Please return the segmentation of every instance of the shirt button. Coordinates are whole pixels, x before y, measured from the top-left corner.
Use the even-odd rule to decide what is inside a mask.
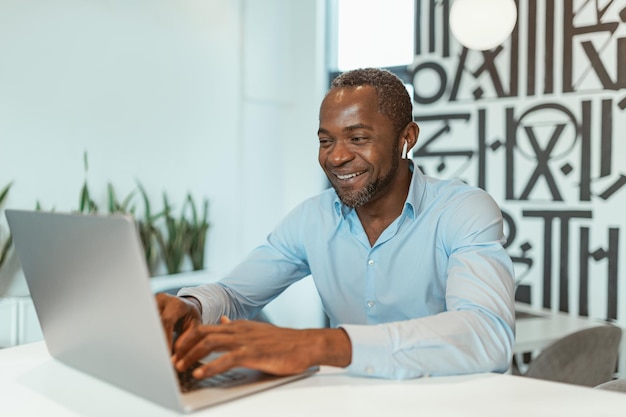
[[[368,265],[373,266],[375,263],[375,261],[371,259],[368,261]]]
[[[372,308],[373,306],[374,308],[375,302],[371,300],[367,302],[368,307]]]
[[[370,375],[374,374],[375,371],[373,367],[369,366],[365,368],[365,373]]]

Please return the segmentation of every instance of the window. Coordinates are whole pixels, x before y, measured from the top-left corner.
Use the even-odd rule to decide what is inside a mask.
[[[331,70],[344,71],[364,67],[391,67],[410,64],[413,60],[414,54],[414,32],[415,8],[414,0],[330,0],[329,5],[331,27],[329,33],[330,56]]]

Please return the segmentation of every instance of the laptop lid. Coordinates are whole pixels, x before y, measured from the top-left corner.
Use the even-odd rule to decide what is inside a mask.
[[[149,283],[149,275],[136,225],[130,217],[119,215],[103,216],[12,210],[5,210],[15,245],[49,352],[56,359],[72,367],[140,396],[172,409],[188,411],[230,400],[309,375],[315,370],[299,375],[278,378],[255,371],[249,372],[254,382],[220,389],[208,388],[181,394],[176,373],[171,364],[169,351],[159,316],[155,298]]]

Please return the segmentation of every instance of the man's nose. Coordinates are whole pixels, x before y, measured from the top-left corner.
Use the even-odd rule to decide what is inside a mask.
[[[354,154],[345,143],[339,141],[334,144],[330,152],[328,159],[333,165],[338,166],[347,162],[354,158]]]

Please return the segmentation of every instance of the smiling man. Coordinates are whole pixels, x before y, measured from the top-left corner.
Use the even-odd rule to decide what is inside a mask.
[[[215,350],[227,353],[193,371],[194,378],[208,377],[242,365],[276,374],[294,374],[317,364],[345,367],[353,374],[392,378],[404,378],[507,370],[514,339],[513,267],[504,247],[502,216],[498,206],[486,192],[457,181],[444,181],[424,176],[405,154],[416,145],[419,129],[412,119],[412,102],[402,82],[390,72],[378,69],[361,69],[344,73],[334,80],[321,105],[319,117],[319,162],[333,187],[296,207],[255,251],[220,282],[183,290],[175,297],[160,293],[157,298],[165,331],[171,341],[174,330],[180,334],[173,346],[173,363],[180,372]],[[293,283],[311,274],[331,324],[330,328],[295,330],[247,320]]]

